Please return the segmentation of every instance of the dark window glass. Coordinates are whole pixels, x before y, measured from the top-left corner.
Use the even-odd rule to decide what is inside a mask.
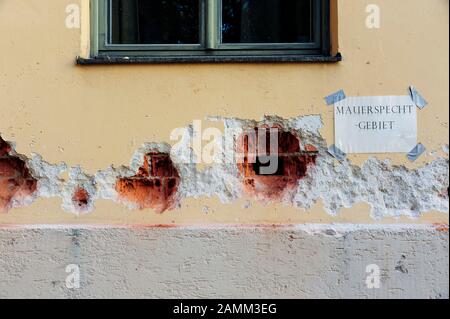
[[[200,0],[111,0],[111,22],[112,26],[111,35],[111,43],[116,44],[196,44],[200,43]]]
[[[311,0],[223,0],[222,19],[222,43],[299,43],[312,42],[312,7]]]

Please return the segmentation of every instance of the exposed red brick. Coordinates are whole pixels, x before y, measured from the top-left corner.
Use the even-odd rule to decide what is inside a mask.
[[[9,144],[0,137],[0,211],[7,211],[11,206],[13,199],[18,200],[24,199],[34,193],[37,187],[37,180],[32,177],[24,161],[18,157],[10,155],[11,147]]]
[[[85,210],[88,206],[90,198],[89,193],[83,188],[77,188],[74,193],[73,198],[72,196],[72,201],[75,207],[81,211]]]
[[[151,208],[160,213],[173,207],[175,203],[177,190],[180,182],[180,178],[178,172],[171,159],[169,154],[156,152],[152,152],[144,156],[144,162],[134,177],[120,178],[116,183],[116,190],[122,200],[136,204],[141,209]]]
[[[318,150],[315,146],[308,144],[304,146],[305,151],[308,152],[317,153],[318,151]]]
[[[3,140],[1,136],[0,137],[0,157],[6,155],[11,151],[11,147],[10,146],[7,142]]]
[[[281,199],[286,191],[294,189],[298,185],[298,181],[306,175],[309,166],[315,164],[317,153],[317,148],[308,147],[303,153],[300,149],[300,139],[292,133],[285,131],[281,128],[278,128],[278,169],[276,173],[272,175],[260,175],[258,159],[254,164],[249,153],[257,150],[259,135],[258,133],[259,129],[255,129],[245,132],[238,138],[236,151],[244,155],[243,163],[238,163],[238,169],[243,178],[244,189],[247,193],[268,199],[275,200]],[[266,129],[266,154],[275,155],[270,153],[270,131]],[[255,134],[248,134],[253,132]]]

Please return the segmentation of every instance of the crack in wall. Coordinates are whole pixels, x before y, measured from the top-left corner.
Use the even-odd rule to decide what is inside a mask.
[[[336,215],[341,208],[348,208],[359,202],[371,204],[373,218],[408,216],[419,217],[421,213],[432,210],[448,213],[449,205],[448,189],[449,177],[448,145],[442,147],[447,157],[440,157],[420,168],[410,169],[402,165],[392,165],[389,160],[368,159],[361,167],[353,164],[347,159],[338,163],[327,151],[328,145],[318,132],[323,125],[319,114],[286,119],[276,116],[266,116],[260,121],[218,117],[209,117],[213,121],[222,121],[224,125],[224,136],[233,136],[215,141],[223,148],[214,155],[214,163],[201,169],[196,165],[197,156],[192,147],[194,128],[190,125],[183,129],[178,142],[172,146],[166,143],[148,143],[141,146],[133,156],[129,166],[109,167],[92,175],[86,174],[81,167],[68,167],[65,163],[49,164],[39,155],[33,153],[30,159],[16,153],[12,144],[0,139],[0,211],[31,204],[38,197],[61,197],[63,210],[79,214],[93,211],[97,199],[105,199],[123,203],[131,209],[142,209],[151,208],[158,212],[181,206],[183,198],[218,197],[223,204],[231,203],[246,194],[245,175],[235,162],[237,142],[241,133],[255,128],[274,127],[298,137],[300,154],[314,154],[314,165],[309,165],[301,178],[296,178],[294,187],[286,187],[276,196],[253,194],[255,199],[269,203],[277,201],[300,208],[308,209],[321,199],[328,214]],[[156,156],[164,164],[158,173],[149,173],[153,168],[152,156]],[[121,186],[120,181],[133,181],[134,187],[126,190],[125,183]],[[18,186],[11,186],[12,178]],[[62,174],[68,174],[68,178],[63,178]],[[140,185],[137,190],[135,183]],[[165,169],[172,173],[165,173]]]

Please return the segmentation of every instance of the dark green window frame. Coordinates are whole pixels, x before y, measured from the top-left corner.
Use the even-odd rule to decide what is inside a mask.
[[[312,0],[313,7],[314,41],[309,43],[293,43],[235,44],[221,43],[221,36],[222,0],[201,0],[200,12],[201,26],[200,44],[180,44],[166,45],[144,44],[111,44],[110,37],[109,0],[91,0],[91,59],[78,59],[79,64],[115,63],[166,62],[262,62],[266,61],[273,62],[294,62],[298,61],[315,62],[334,62],[340,60],[340,55],[335,57],[330,56],[331,47],[330,42],[330,0]]]

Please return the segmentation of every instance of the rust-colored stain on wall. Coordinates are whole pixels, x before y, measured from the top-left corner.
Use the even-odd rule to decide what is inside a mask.
[[[449,232],[449,224],[440,223],[437,223],[433,224],[433,225],[437,231],[447,233]]]
[[[35,192],[37,188],[37,180],[32,177],[24,161],[18,157],[10,155],[11,150],[11,146],[0,137],[0,211],[6,211],[11,208],[14,200],[19,201],[29,196]]]
[[[243,155],[243,162],[238,164],[238,169],[243,177],[244,189],[246,192],[262,199],[277,200],[281,199],[286,191],[291,190],[298,186],[298,181],[306,175],[309,166],[315,164],[317,153],[317,149],[311,145],[306,145],[303,151],[300,148],[300,139],[292,133],[277,127],[278,148],[277,161],[277,169],[274,174],[266,175],[261,174],[260,170],[262,166],[267,165],[260,162],[258,155],[255,156],[256,160],[250,160],[252,151],[259,155],[258,145],[265,145],[267,149],[263,153],[272,156],[270,148],[270,130],[267,126],[262,128],[254,128],[253,131],[249,130],[245,132],[238,138],[237,147],[237,151]],[[265,129],[265,143],[260,143],[259,129]]]
[[[173,207],[176,201],[176,195],[180,179],[179,174],[171,159],[169,154],[156,152],[151,152],[144,156],[144,163],[139,169],[136,175],[132,177],[119,178],[115,186],[121,200],[134,204],[140,209],[151,208],[160,213]]]

